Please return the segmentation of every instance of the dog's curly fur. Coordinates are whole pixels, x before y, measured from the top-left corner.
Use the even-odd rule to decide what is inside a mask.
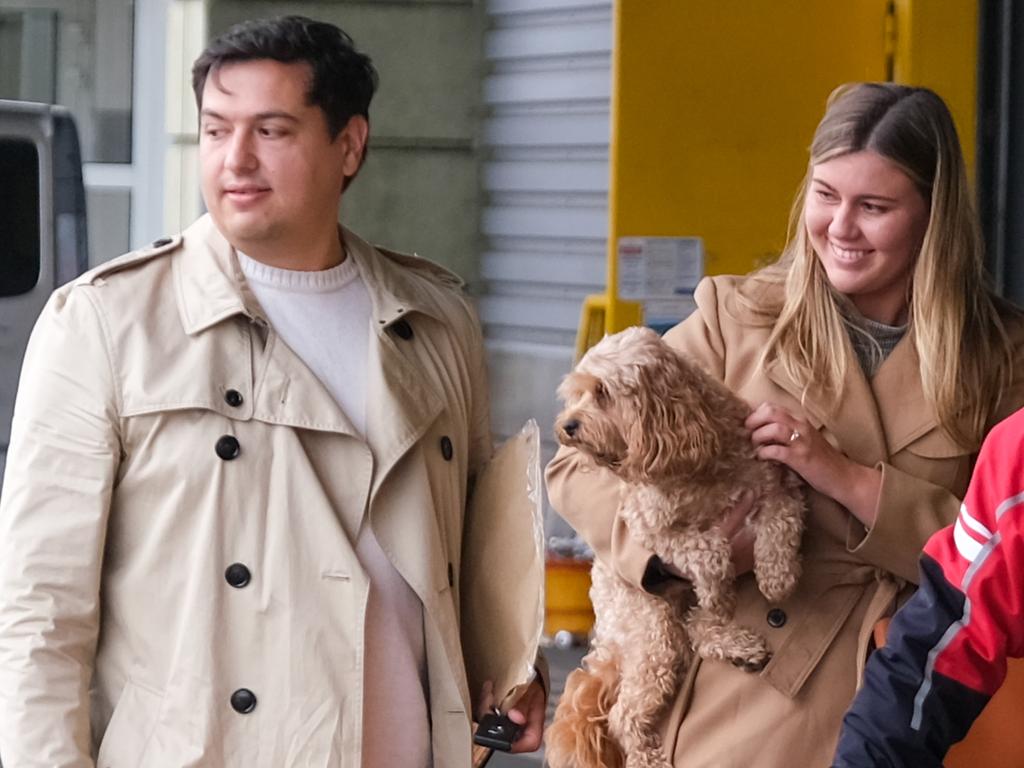
[[[552,768],[670,768],[655,729],[695,653],[704,658],[728,661],[751,672],[763,668],[771,656],[764,637],[732,622],[735,605],[731,546],[718,524],[746,489],[753,491],[755,500],[749,522],[755,533],[754,570],[760,591],[771,601],[780,601],[792,591],[800,575],[798,552],[803,529],[804,502],[797,477],[779,464],[757,460],[744,424],[750,408],[723,385],[666,344],[653,330],[633,327],[603,340],[587,353],[558,389],[565,408],[556,421],[556,438],[616,473],[627,485],[618,511],[634,538],[689,580],[697,602],[693,607],[633,587],[598,559],[593,565],[591,597],[597,618],[593,646],[583,669],[571,675],[547,738],[547,757]]]

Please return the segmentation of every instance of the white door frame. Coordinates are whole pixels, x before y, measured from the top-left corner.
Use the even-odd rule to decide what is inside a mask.
[[[168,138],[165,126],[166,46],[169,0],[135,0],[132,87],[132,162],[128,164],[100,163],[84,163],[83,176],[86,188],[128,188],[131,198],[129,243],[131,248],[138,248],[165,234],[163,229],[164,165]]]

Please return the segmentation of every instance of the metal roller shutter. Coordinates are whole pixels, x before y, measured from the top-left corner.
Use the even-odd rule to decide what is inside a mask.
[[[497,438],[516,430],[530,416],[538,417],[544,437],[551,441],[551,424],[556,408],[555,387],[571,365],[582,299],[586,294],[603,291],[606,254],[612,1],[608,0],[489,0],[486,6],[488,28],[485,37],[486,76],[484,81],[483,188],[481,277],[483,285],[480,307],[491,362],[493,414]],[[549,456],[555,448],[552,441],[545,445]]]

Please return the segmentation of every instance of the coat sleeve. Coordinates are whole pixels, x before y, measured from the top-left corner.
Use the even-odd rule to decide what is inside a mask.
[[[887,463],[881,463],[877,466],[883,474],[878,498],[874,525],[868,530],[851,515],[848,528],[847,543],[848,551],[865,561],[897,576],[910,583],[918,583],[918,562],[920,553],[931,535],[955,521],[961,501],[947,489],[911,475]]]
[[[950,746],[961,739],[1005,678],[1007,658],[1024,656],[1024,460],[1024,410],[998,425],[985,440],[968,492],[955,524],[932,536],[921,559],[921,587],[895,617],[885,646],[870,657],[863,686],[845,718],[834,765],[848,768],[875,766],[940,767]]]
[[[546,483],[551,504],[574,528],[591,547],[596,556],[616,570],[621,577],[635,586],[650,588],[658,576],[654,555],[645,549],[630,536],[625,524],[617,515],[623,485],[609,470],[588,464],[575,449],[561,447],[546,469]],[[670,345],[693,358],[720,380],[724,374],[724,347],[718,322],[719,303],[715,281],[706,277],[698,287],[695,297],[698,309],[686,320],[668,332],[664,338]]]
[[[105,328],[88,286],[62,289],[52,296],[34,329],[25,358],[16,404],[0,509],[0,758],[4,765],[21,768],[86,768],[92,765],[88,694],[93,668],[99,621],[99,584],[107,521],[120,451],[117,401]]]

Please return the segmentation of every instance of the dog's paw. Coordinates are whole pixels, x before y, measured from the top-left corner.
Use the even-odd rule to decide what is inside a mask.
[[[747,672],[754,673],[759,672],[765,668],[771,659],[772,654],[764,638],[759,635],[747,630],[740,630],[733,638],[735,644],[726,659],[735,666]]]
[[[795,589],[799,580],[800,574],[799,568],[779,572],[775,572],[770,575],[764,574],[756,574],[759,591],[769,602],[778,603],[790,596]]]
[[[750,673],[757,673],[762,671],[770,661],[772,656],[771,652],[766,650],[763,655],[759,655],[751,658],[734,658],[729,660],[732,664],[743,671]]]

